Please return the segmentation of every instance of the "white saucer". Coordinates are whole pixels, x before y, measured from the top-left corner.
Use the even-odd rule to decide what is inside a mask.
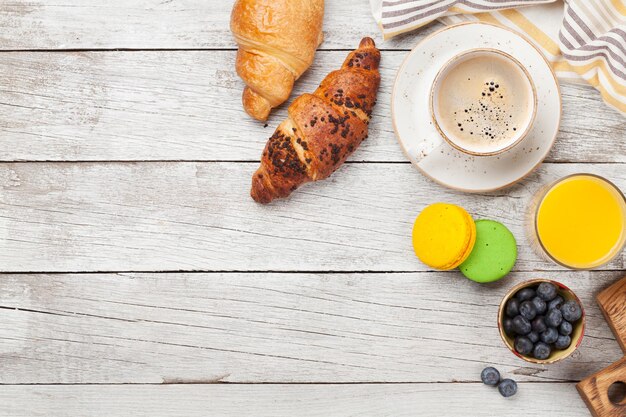
[[[392,115],[395,133],[402,148],[410,161],[428,177],[444,186],[468,192],[482,192],[496,190],[513,184],[532,172],[544,159],[555,142],[561,118],[561,96],[556,76],[542,53],[524,37],[509,29],[489,24],[472,22],[449,26],[423,39],[404,61],[398,72],[392,95]],[[474,48],[493,48],[512,55],[525,66],[536,87],[538,104],[535,122],[532,129],[523,141],[510,150],[495,156],[470,156],[452,147],[440,136],[433,123],[429,109],[429,97],[432,84],[439,69],[455,55]]]

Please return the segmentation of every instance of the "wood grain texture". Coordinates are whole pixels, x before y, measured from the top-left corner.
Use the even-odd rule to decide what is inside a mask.
[[[595,417],[622,417],[626,415],[626,402],[618,403],[617,404],[611,401],[608,395],[609,389],[614,382],[626,384],[626,356],[619,361],[593,375],[586,378],[576,385],[576,387],[591,413]]]
[[[623,351],[626,353],[626,276],[620,280],[604,290],[597,296],[597,301],[606,319]]]
[[[173,1],[151,0],[109,0],[105,2],[94,0],[82,0],[78,3],[70,2],[61,3],[53,0],[42,0],[35,2],[27,0],[0,1],[0,48],[5,50],[26,49],[163,49],[210,49],[237,48],[229,29],[230,14],[234,0],[179,0]],[[371,14],[368,0],[347,1],[327,0],[324,27],[325,40],[321,47],[325,49],[350,48],[364,36],[375,36],[381,40],[380,32]],[[409,49],[416,43],[416,34],[385,43],[385,47],[396,49]],[[418,36],[423,36],[429,32],[430,28],[421,31]]]
[[[591,295],[615,279],[619,272],[517,273],[494,285],[478,285],[453,272],[380,274],[231,273],[107,274],[3,275],[0,284],[0,384],[83,383],[153,383],[274,382],[278,383],[325,382],[479,382],[481,369],[490,364],[517,381],[576,381],[611,364],[621,352]],[[532,365],[512,355],[500,338],[495,321],[500,300],[514,284],[539,276],[558,280],[576,291],[587,310],[587,332],[581,347],[569,358],[557,366]]]
[[[235,44],[227,27],[233,0],[122,0],[66,2],[12,0],[0,2],[0,162],[0,197],[0,273],[0,323],[0,416],[235,416],[428,415],[517,416],[521,414],[575,417],[587,414],[572,382],[609,365],[621,352],[592,298],[626,267],[623,255],[601,272],[539,272],[557,268],[531,251],[524,219],[532,195],[545,183],[572,172],[587,171],[605,175],[626,189],[625,119],[604,105],[592,87],[564,86],[564,117],[557,144],[540,171],[510,190],[479,196],[459,194],[431,184],[405,161],[391,129],[389,102],[395,73],[409,49],[440,24],[382,43],[367,0],[349,1],[327,0],[324,45],[292,96],[311,90],[338,64],[363,36],[374,36],[383,51],[383,82],[368,142],[352,157],[352,162],[396,162],[347,164],[331,180],[302,189],[291,199],[266,208],[255,205],[248,196],[251,173],[268,136],[285,116],[286,105],[274,114],[266,128],[245,116],[239,100],[243,84],[234,73]],[[478,217],[496,218],[511,227],[521,246],[515,274],[500,283],[480,287],[454,272],[427,273],[411,252],[409,233],[414,217],[428,203],[440,200],[463,204]],[[535,367],[512,356],[500,340],[494,321],[500,297],[515,283],[540,276],[556,279],[573,288],[586,306],[588,330],[580,350],[557,367]],[[484,365],[496,365],[504,374],[521,382],[518,395],[508,401],[476,381]],[[250,271],[243,273],[84,273],[85,271]],[[11,161],[121,161],[106,163],[15,163]],[[75,271],[81,274],[11,274],[22,271]],[[215,384],[219,382],[292,383],[287,385]],[[297,271],[365,271],[361,273],[309,273]],[[375,273],[366,271],[422,271],[409,273]],[[174,161],[144,163],[123,161]]]
[[[14,417],[94,417],[98,416],[119,417],[172,417],[177,416],[194,417],[217,416],[260,417],[310,417],[347,416],[406,417],[420,415],[447,417],[465,416],[469,409],[472,417],[518,417],[520,408],[528,415],[538,415],[554,417],[584,417],[589,416],[572,384],[528,384],[520,384],[518,395],[504,401],[495,390],[479,384],[460,384],[332,385],[229,385],[225,384],[203,385],[123,386],[46,386],[0,387],[0,414]]]
[[[0,53],[0,71],[5,81],[0,88],[0,161],[162,160],[257,161],[268,138],[286,115],[286,104],[272,114],[267,127],[246,115],[240,102],[243,84],[234,71],[235,51],[154,51],[137,52]],[[626,162],[626,144],[624,138],[626,119],[603,103],[598,93],[590,86],[564,85],[563,90],[564,116],[557,143],[547,160],[558,162]],[[370,137],[352,157],[351,161],[384,161],[407,162],[395,138],[391,120],[391,93],[396,72],[407,53],[383,51],[382,84],[370,128]],[[328,72],[339,67],[346,55],[346,51],[325,51],[318,54],[312,67],[297,84],[290,100],[305,92],[312,92]],[[357,47],[356,39],[349,47]]]
[[[594,417],[621,417],[626,415],[626,402],[617,403],[609,398],[609,390],[613,383],[626,384],[626,355],[624,358],[578,383],[576,387]],[[623,278],[604,290],[596,297],[600,309],[607,321],[623,351],[626,353],[626,278]]]
[[[251,177],[257,163],[13,163],[2,165],[0,178],[0,272],[156,271],[189,270],[226,271],[426,271],[413,253],[410,236],[414,219],[425,205],[439,201],[460,204],[477,218],[491,218],[502,222],[510,228],[518,241],[519,254],[515,269],[522,271],[561,269],[556,264],[536,254],[531,246],[530,220],[526,220],[532,197],[541,187],[567,174],[588,171],[611,178],[622,189],[626,189],[626,164],[545,164],[533,175],[513,188],[495,194],[471,195],[452,191],[434,185],[409,164],[346,164],[328,180],[307,185],[286,200],[265,207],[257,204],[249,196]],[[624,269],[625,263],[622,253],[604,269]]]

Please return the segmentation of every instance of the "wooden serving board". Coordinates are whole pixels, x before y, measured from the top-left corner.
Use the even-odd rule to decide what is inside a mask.
[[[594,417],[626,417],[626,398],[617,403],[612,402],[608,395],[610,387],[615,383],[620,383],[626,384],[626,355],[622,359],[605,369],[589,377],[577,384],[577,389]],[[597,298],[600,308],[623,350],[626,354],[626,277],[625,277],[600,293]]]
[[[614,333],[623,351],[626,352],[626,277],[625,277],[600,293],[597,298],[600,308]]]

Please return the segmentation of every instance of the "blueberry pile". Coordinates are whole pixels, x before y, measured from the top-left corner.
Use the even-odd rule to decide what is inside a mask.
[[[510,397],[516,394],[517,390],[517,383],[511,379],[505,379],[501,380],[499,371],[493,367],[487,367],[482,371],[481,375],[481,379],[484,384],[491,386],[497,386],[498,390],[502,396],[506,397]]]
[[[506,334],[514,338],[514,349],[523,356],[531,356],[540,360],[546,360],[554,350],[565,350],[572,344],[571,335],[575,323],[582,318],[582,307],[574,300],[565,301],[563,297],[558,294],[557,286],[548,282],[543,282],[534,288],[529,287],[521,289],[507,303],[505,307],[505,317],[503,321],[503,327]]]

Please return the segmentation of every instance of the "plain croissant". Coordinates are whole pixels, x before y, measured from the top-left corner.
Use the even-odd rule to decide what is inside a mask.
[[[295,81],[308,69],[312,62],[317,48],[323,40],[322,26],[324,11],[324,0],[236,0],[231,15],[231,30],[239,46],[236,65],[237,72],[247,85],[243,93],[243,106],[248,114],[258,120],[266,120],[272,108],[277,107],[288,99]]]
[[[261,166],[253,175],[251,195],[254,200],[261,203],[270,203],[273,199],[286,197],[304,183],[325,179],[331,175],[361,143],[367,137],[369,120],[375,103],[380,81],[379,67],[380,53],[371,38],[364,38],[361,42],[359,48],[349,54],[341,69],[330,73],[313,94],[304,94],[297,98],[288,109],[288,119],[281,123],[267,143],[262,155]]]

